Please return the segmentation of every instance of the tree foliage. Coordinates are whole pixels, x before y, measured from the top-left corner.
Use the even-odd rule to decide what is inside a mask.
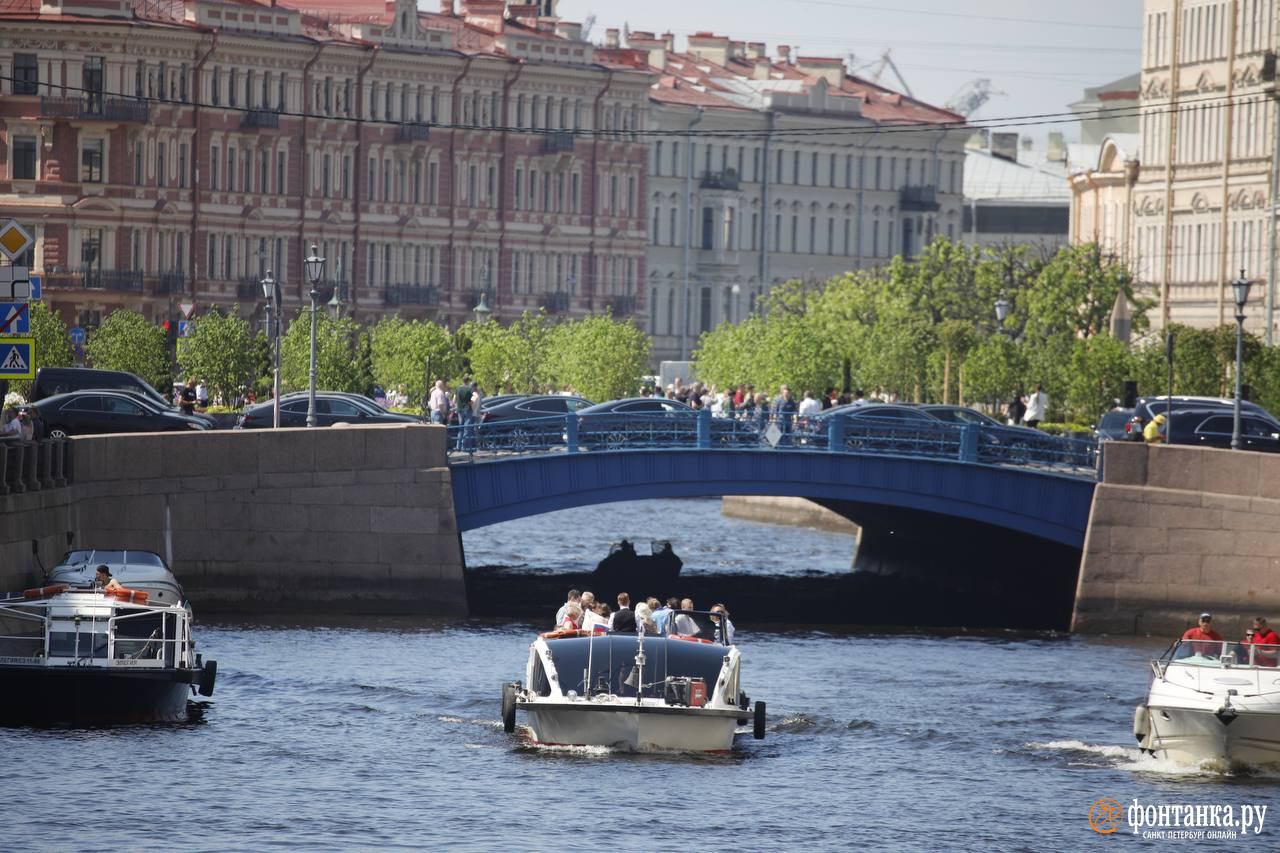
[[[357,352],[359,326],[353,319],[345,317],[335,320],[327,311],[319,310],[316,314],[317,338],[317,390],[363,392]],[[310,343],[310,309],[304,309],[294,318],[281,342],[281,380],[283,393],[307,389],[309,385]]]
[[[256,376],[254,342],[247,322],[238,316],[236,305],[227,315],[215,310],[201,315],[193,324],[189,337],[179,340],[178,361],[186,377],[204,381],[211,393],[228,402],[235,398],[238,388],[249,383]]]
[[[457,377],[462,369],[462,360],[448,331],[435,323],[415,320],[407,321],[397,316],[382,319],[369,333],[373,380],[386,389],[395,389],[405,394],[415,405],[427,392],[429,385],[439,378],[451,379]]]
[[[34,339],[34,365],[37,370],[42,367],[68,367],[75,363],[68,335],[68,329],[59,316],[42,302],[37,301],[29,303],[30,329],[29,336]],[[26,399],[30,394],[31,382],[21,382],[14,386]]]
[[[86,345],[87,355],[93,367],[134,373],[164,392],[170,387],[172,378],[165,331],[162,327],[152,324],[141,314],[132,310],[119,309],[109,314],[98,328],[89,335]]]
[[[590,316],[562,323],[554,327],[551,336],[551,371],[557,384],[568,385],[581,395],[593,401],[605,401],[638,393],[641,377],[646,373],[650,346],[649,338],[633,322],[614,320],[610,314]]]

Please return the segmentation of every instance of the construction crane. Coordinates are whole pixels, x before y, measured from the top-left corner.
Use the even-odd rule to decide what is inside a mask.
[[[891,57],[891,49],[886,49],[881,55],[869,77],[870,82],[881,85],[880,79],[886,68],[891,69],[898,82],[909,97],[914,97],[913,92]]]
[[[1007,94],[993,87],[990,79],[984,78],[978,78],[965,84],[953,94],[946,104],[946,108],[951,111],[970,118],[993,96],[1006,96]]]

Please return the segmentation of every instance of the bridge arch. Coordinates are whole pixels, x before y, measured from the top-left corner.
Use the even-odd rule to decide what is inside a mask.
[[[1082,548],[1095,484],[1091,479],[1037,469],[985,465],[942,459],[798,451],[693,449],[689,448],[514,456],[488,461],[450,465],[455,514],[460,532],[557,510],[614,502],[655,498],[755,495],[803,497],[823,502],[871,504],[939,514],[1000,527],[1070,547]]]

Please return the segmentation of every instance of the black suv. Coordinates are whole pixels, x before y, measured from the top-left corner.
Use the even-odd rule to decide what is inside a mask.
[[[1120,440],[1143,441],[1143,428],[1158,414],[1162,414],[1169,410],[1175,416],[1181,411],[1193,409],[1200,410],[1233,410],[1234,400],[1230,398],[1173,395],[1171,402],[1169,396],[1146,396],[1138,398],[1133,409],[1118,408],[1105,413],[1099,422],[1098,433],[1105,440]],[[1272,417],[1266,410],[1254,403],[1241,400],[1242,414],[1259,415],[1268,418]]]
[[[1234,424],[1234,414],[1231,409],[1222,407],[1195,409],[1179,409],[1175,406],[1171,419],[1170,443],[1174,444],[1224,448],[1230,448]],[[1280,422],[1263,410],[1245,412],[1242,407],[1240,425],[1241,449],[1265,452],[1280,452]]]

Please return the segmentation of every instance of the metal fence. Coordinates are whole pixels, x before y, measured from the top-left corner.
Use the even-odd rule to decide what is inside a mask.
[[[662,448],[868,454],[937,459],[977,464],[1044,469],[1091,479],[1097,478],[1099,452],[1096,440],[1055,436],[1027,428],[932,422],[846,414],[810,417],[750,414],[744,417],[713,417],[706,409],[690,414],[649,414],[629,413],[552,416],[520,420],[478,421],[448,427],[448,446],[452,461],[482,462],[515,454],[582,453]]]

